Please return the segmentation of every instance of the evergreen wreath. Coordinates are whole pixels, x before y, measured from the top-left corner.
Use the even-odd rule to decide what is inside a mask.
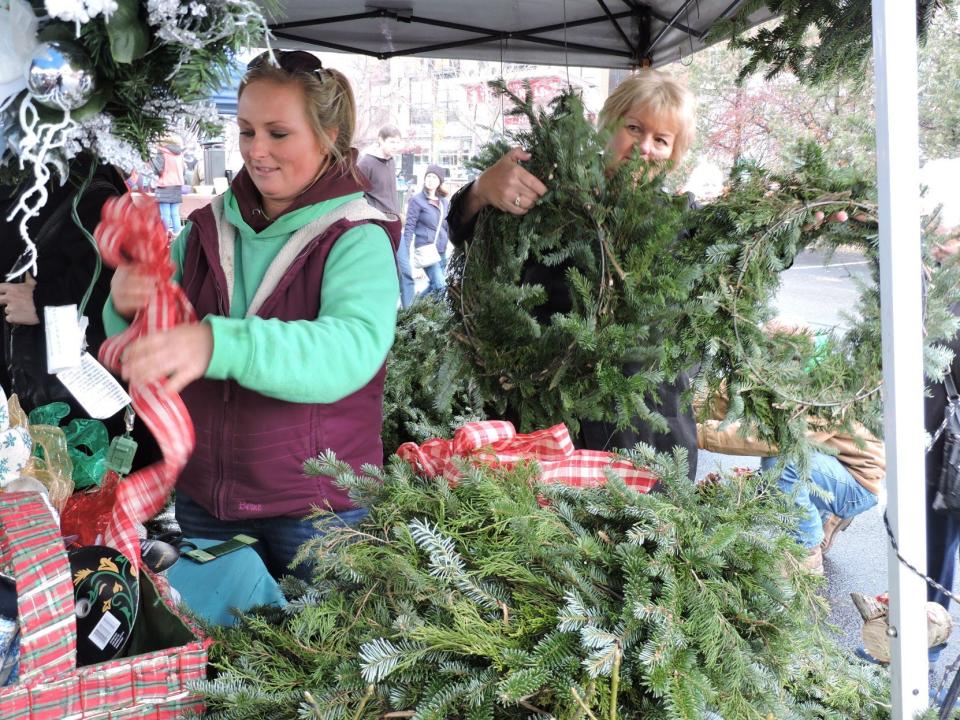
[[[647,396],[664,377],[662,369],[677,351],[661,331],[678,323],[686,299],[700,271],[681,256],[678,234],[685,219],[686,197],[672,197],[660,191],[659,176],[649,179],[640,163],[628,163],[608,178],[604,138],[586,121],[581,100],[571,91],[560,96],[550,112],[534,108],[529,87],[525,99],[512,94],[501,81],[490,84],[517,104],[510,113],[527,115],[532,129],[515,136],[512,142],[534,150],[528,168],[551,188],[534,209],[520,218],[491,210],[480,213],[473,240],[453,258],[448,286],[458,324],[454,335],[466,348],[486,399],[502,414],[508,405],[518,414],[523,431],[564,421],[575,433],[582,419],[608,419],[612,411],[621,427],[628,426],[632,414],[663,424],[647,407]],[[548,317],[542,308],[548,294],[542,285],[520,285],[529,261],[562,270],[571,304]],[[494,163],[510,145],[503,140],[483,148],[476,164],[481,169]],[[628,360],[648,365],[649,371],[626,378],[620,367]]]
[[[527,465],[508,471],[470,467],[456,485],[418,477],[396,457],[385,470],[371,469],[359,476],[329,455],[307,462],[307,473],[334,476],[371,515],[358,529],[333,527],[300,551],[317,563],[312,586],[286,587],[292,602],[285,610],[266,608],[241,616],[237,628],[219,630],[210,661],[220,674],[213,682],[201,684],[212,720],[253,720],[413,718],[558,718],[564,720],[643,718],[701,720],[706,717],[871,720],[889,717],[885,671],[848,658],[819,626],[825,602],[815,593],[819,580],[797,571],[803,550],[785,534],[790,506],[755,473],[695,486],[688,481],[680,459],[643,449],[632,458],[663,478],[662,492],[640,495],[612,476],[604,487],[585,489],[536,484],[537,468]]]
[[[882,406],[876,203],[872,184],[850,172],[831,168],[815,145],[799,148],[791,173],[775,174],[746,162],[735,167],[725,195],[704,208],[691,208],[686,197],[669,196],[661,190],[663,176],[651,177],[642,165],[630,163],[608,176],[603,150],[606,138],[590,126],[574,93],[564,94],[549,111],[534,109],[530,93],[521,98],[495,83],[530,121],[530,130],[516,135],[511,142],[533,150],[529,170],[544,179],[550,190],[523,218],[488,210],[479,216],[473,239],[454,260],[450,292],[457,325],[453,334],[465,347],[487,402],[500,414],[510,407],[526,430],[564,422],[575,431],[581,419],[606,419],[626,428],[633,416],[664,428],[663,420],[647,405],[661,381],[672,381],[692,365],[701,367],[695,385],[708,401],[718,394],[729,395],[728,421],[742,421],[744,430],[779,446],[781,454],[795,460],[805,455],[808,423],[849,431],[857,420],[881,436]],[[865,285],[845,334],[770,331],[781,273],[806,247],[859,249],[870,264],[874,283]],[[930,267],[925,354],[927,377],[940,378],[952,355],[941,344],[956,335],[958,325],[948,306],[959,298],[960,269],[955,261]],[[547,295],[542,285],[521,285],[524,268],[531,262],[563,267],[572,307],[547,317],[540,307]],[[487,146],[477,164],[485,168],[501,157],[508,142]],[[629,362],[643,371],[627,377],[622,370]]]

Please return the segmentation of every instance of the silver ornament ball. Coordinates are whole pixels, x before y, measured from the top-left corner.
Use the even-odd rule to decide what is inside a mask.
[[[84,50],[74,43],[63,41],[52,41],[39,44],[33,55],[27,74],[27,82],[28,88],[35,101],[49,108],[63,110],[74,110],[84,105],[90,98],[95,90],[96,82],[93,63]]]

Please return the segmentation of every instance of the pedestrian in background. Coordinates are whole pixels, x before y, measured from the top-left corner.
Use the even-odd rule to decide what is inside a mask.
[[[810,458],[809,479],[802,479],[799,469],[794,463],[786,463],[776,482],[780,490],[790,497],[801,513],[795,538],[808,551],[802,567],[814,574],[824,574],[823,556],[831,547],[838,533],[846,529],[858,515],[875,506],[880,488],[885,478],[885,445],[861,425],[856,424],[854,434],[816,429],[816,421],[811,421],[811,428],[807,436],[812,446],[830,449],[835,455],[814,451]],[[761,466],[764,471],[773,471],[778,464],[777,447],[753,437],[742,435],[740,423],[724,423],[728,402],[719,398],[714,400],[709,417],[697,424],[698,447],[720,454],[762,457]],[[811,485],[821,492],[812,491]]]
[[[368,202],[376,208],[384,212],[399,215],[399,210],[396,186],[397,182],[396,156],[402,145],[400,132],[394,125],[384,125],[378,131],[378,143],[359,159],[357,166],[364,177],[368,180],[370,187],[366,192]]]
[[[413,249],[412,260],[414,267],[423,269],[428,278],[428,286],[421,294],[432,292],[440,294],[445,290],[445,257],[448,241],[447,218],[449,211],[449,204],[446,191],[443,187],[444,169],[436,165],[429,165],[425,173],[422,190],[411,198],[407,212],[400,254],[412,244]]]
[[[179,136],[171,134],[163,139],[159,150],[153,158],[153,164],[158,176],[155,195],[163,222],[171,236],[175,237],[179,234],[182,228],[180,216],[180,209],[182,202],[182,190],[184,179],[183,143]]]
[[[387,124],[381,127],[378,133],[378,143],[359,159],[357,167],[369,183],[370,187],[366,192],[368,202],[374,207],[384,212],[400,216],[397,187],[396,155],[399,153],[402,143],[400,132],[395,126]],[[409,257],[409,250],[402,243],[397,255],[400,280],[400,294],[401,306],[405,308],[411,304],[415,290],[413,272]]]

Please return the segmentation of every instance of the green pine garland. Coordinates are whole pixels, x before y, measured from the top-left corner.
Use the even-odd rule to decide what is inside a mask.
[[[811,85],[834,81],[841,77],[860,78],[873,51],[872,24],[872,0],[750,0],[742,5],[730,19],[717,24],[709,33],[714,40],[730,39],[730,47],[746,49],[750,55],[739,76],[740,81],[764,67],[768,79],[782,72],[791,72],[802,81]],[[937,11],[952,6],[954,0],[916,0],[918,37],[923,43],[932,18]],[[774,28],[763,27],[752,33],[749,15],[767,7],[779,21]],[[815,31],[815,38],[811,38],[811,31]]]
[[[710,712],[738,720],[830,718],[871,720],[887,717],[884,672],[843,658],[843,652],[818,629],[824,606],[811,576],[793,573],[803,551],[787,538],[789,504],[754,474],[693,487],[687,480],[680,459],[641,450],[635,460],[655,469],[664,481],[662,493],[640,495],[613,477],[605,487],[587,490],[538,484],[532,466],[509,471],[472,468],[456,485],[420,478],[395,457],[386,470],[358,476],[329,456],[308,462],[308,473],[335,476],[371,514],[359,530],[335,529],[301,550],[318,563],[315,583],[296,592],[287,610],[268,609],[243,616],[237,628],[222,630],[211,659],[220,677],[202,685],[213,720],[320,718],[525,718],[536,716],[569,719],[666,718],[702,719]]]

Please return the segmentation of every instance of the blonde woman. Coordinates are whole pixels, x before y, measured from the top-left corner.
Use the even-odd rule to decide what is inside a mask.
[[[600,126],[611,133],[607,151],[611,169],[635,155],[655,164],[678,163],[692,145],[695,129],[695,98],[684,85],[667,73],[654,70],[644,70],[620,83],[605,103],[599,117]],[[448,223],[451,241],[456,245],[470,241],[477,213],[485,206],[516,215],[526,214],[547,190],[543,182],[518,164],[531,158],[529,151],[515,147],[452,198]],[[691,478],[696,477],[697,435],[692,409],[681,406],[681,396],[689,387],[689,379],[682,374],[675,382],[661,384],[656,398],[648,398],[648,405],[665,417],[669,430],[660,432],[634,417],[633,427],[624,431],[605,421],[582,421],[580,434],[575,440],[578,447],[592,449],[631,448],[638,442],[645,442],[664,452],[670,452],[676,446],[687,448]],[[543,285],[547,292],[547,301],[534,313],[543,322],[548,322],[551,315],[569,311],[571,302],[565,279],[566,266],[548,266],[530,260],[524,270],[522,283]],[[623,370],[627,375],[642,371],[636,364],[628,364]]]
[[[364,514],[331,478],[306,478],[302,471],[302,461],[328,449],[353,466],[382,462],[381,428],[385,357],[392,344],[399,291],[395,257],[400,223],[366,203],[351,144],[355,123],[355,102],[349,83],[340,72],[323,68],[315,55],[301,51],[265,53],[251,62],[240,86],[237,118],[244,166],[226,193],[193,214],[173,248],[180,282],[203,321],[137,340],[125,352],[122,375],[133,384],[165,379],[169,388],[181,393],[196,426],[197,448],[177,484],[176,516],[186,536],[227,540],[239,532],[258,538],[258,546],[273,576],[285,573],[297,548],[317,531],[305,518],[314,506],[327,509],[345,523],[354,523]],[[119,267],[112,282],[112,303],[104,313],[108,327],[117,333],[152,293],[151,282],[134,267]],[[295,574],[308,579],[309,568],[299,567]]]

